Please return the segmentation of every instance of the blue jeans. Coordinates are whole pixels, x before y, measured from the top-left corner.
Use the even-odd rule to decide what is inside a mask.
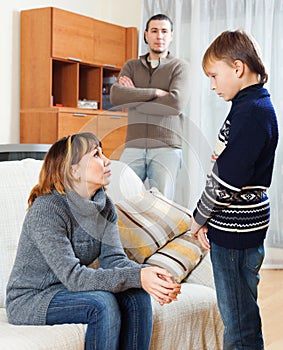
[[[140,178],[143,182],[148,178],[150,188],[155,187],[169,199],[173,200],[175,192],[176,180],[182,164],[182,150],[178,148],[172,148],[163,147],[159,148],[144,149],[134,148],[126,148],[122,154],[120,160],[130,166]]]
[[[231,249],[227,249],[210,242],[211,246],[211,257],[219,309],[224,323],[224,337],[223,350],[264,350],[262,334],[261,319],[259,309],[257,302],[257,288],[259,281],[259,270],[262,264],[264,257],[264,249],[263,245],[258,247],[240,250]]]
[[[48,308],[46,319],[46,324],[50,325],[72,323],[79,323],[88,324],[86,332],[85,345],[85,350],[146,350],[150,348],[150,343],[152,331],[152,310],[150,296],[142,289],[131,289],[115,294],[104,291],[73,292],[66,290],[58,292],[53,298]]]

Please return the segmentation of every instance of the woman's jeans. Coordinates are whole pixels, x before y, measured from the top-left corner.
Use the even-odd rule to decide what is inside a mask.
[[[259,270],[262,264],[264,257],[264,249],[263,245],[256,248],[252,248],[241,250],[227,249],[210,242],[211,246],[211,258],[217,295],[218,304],[224,325],[224,339],[223,350],[260,350],[264,349],[259,308],[257,302],[257,288],[259,281]]]
[[[88,324],[86,332],[85,345],[86,350],[146,350],[150,348],[150,343],[152,331],[152,310],[150,296],[142,289],[131,289],[115,294],[104,291],[73,292],[67,290],[59,292],[52,299],[47,312],[46,323],[49,325],[69,323],[79,323]]]

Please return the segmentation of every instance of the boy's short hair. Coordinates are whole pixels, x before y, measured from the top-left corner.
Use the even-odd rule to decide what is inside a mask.
[[[215,61],[222,60],[228,64],[232,64],[235,60],[239,60],[246,64],[252,72],[257,73],[260,77],[260,83],[266,83],[268,79],[268,75],[259,53],[259,48],[257,44],[254,39],[245,32],[240,30],[234,31],[225,31],[220,34],[211,44],[206,51],[203,57],[202,64],[203,70],[207,76],[207,67],[210,63]]]
[[[173,32],[173,23],[172,21],[167,15],[163,14],[156,14],[149,18],[147,22],[146,23],[145,32],[147,32],[149,27],[150,22],[154,20],[167,20],[170,24],[171,28],[171,32]],[[147,41],[144,34],[144,40],[147,45]]]

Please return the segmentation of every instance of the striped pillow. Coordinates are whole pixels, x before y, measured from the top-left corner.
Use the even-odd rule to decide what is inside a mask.
[[[142,194],[129,199],[122,200],[116,204],[116,208],[118,216],[118,224],[121,240],[125,251],[129,258],[142,264],[147,258],[165,245],[169,241],[180,235],[188,230],[191,216],[191,212],[187,209],[169,200],[155,189],[150,189]]]
[[[154,265],[165,268],[173,275],[175,280],[179,283],[197,266],[201,259],[207,252],[201,246],[198,241],[192,238],[189,232],[187,232],[169,242],[166,245],[151,256],[145,261],[147,264]]]

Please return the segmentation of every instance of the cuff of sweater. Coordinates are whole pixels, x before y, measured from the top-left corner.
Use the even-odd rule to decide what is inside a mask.
[[[204,226],[206,224],[208,219],[199,213],[198,209],[196,208],[193,213],[194,220],[201,226]]]

